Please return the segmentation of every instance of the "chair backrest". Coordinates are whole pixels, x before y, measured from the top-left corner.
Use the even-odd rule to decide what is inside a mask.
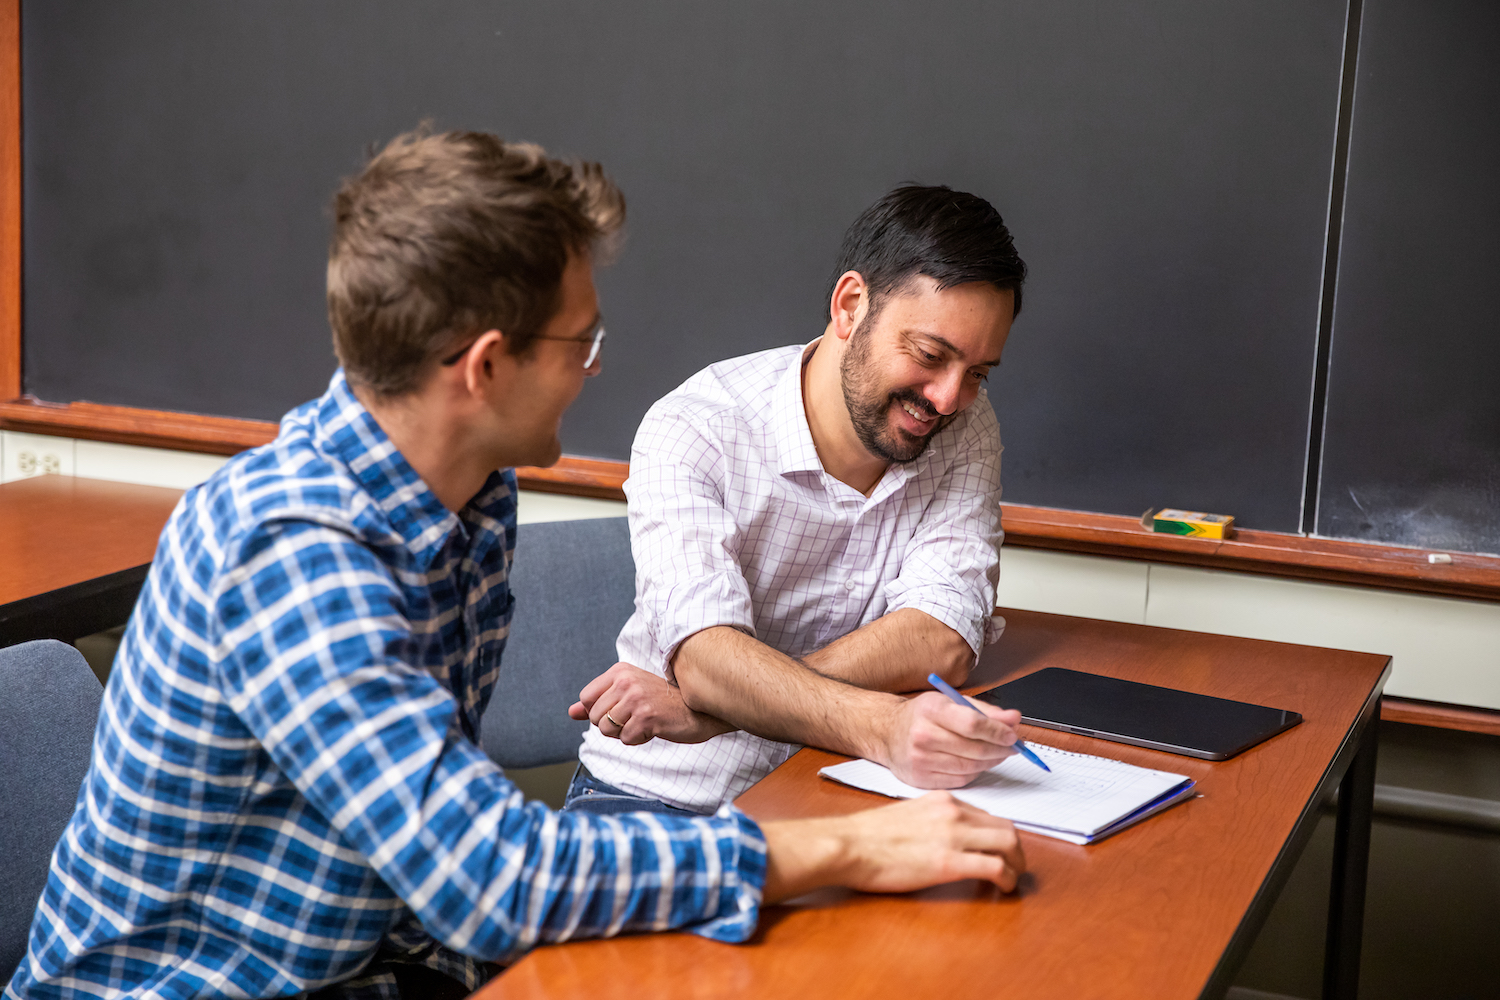
[[[29,925],[46,880],[53,848],[72,814],[90,759],[92,739],[101,703],[101,685],[80,652],[63,642],[42,639],[0,649],[0,983],[7,982],[25,954]]]
[[[566,714],[581,688],[616,662],[615,639],[634,609],[635,575],[626,517],[524,524],[519,526],[511,582],[515,605],[499,679],[482,724],[482,741],[486,752],[504,768],[524,768],[574,760],[587,722],[573,722]]]

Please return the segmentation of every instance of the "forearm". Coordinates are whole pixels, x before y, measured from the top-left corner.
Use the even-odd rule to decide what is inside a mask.
[[[531,944],[612,936],[617,933],[681,929],[726,942],[743,941],[754,932],[767,859],[758,826],[743,813],[706,817],[619,815],[608,819],[583,813],[555,813],[558,840],[551,854],[538,849],[526,853],[538,863],[522,867],[536,874],[515,892],[499,897],[500,905],[510,904],[509,921]],[[547,898],[543,906],[536,906],[539,891]],[[514,961],[514,951],[504,957]]]
[[[904,608],[881,617],[802,658],[802,662],[820,674],[875,691],[903,692],[928,688],[925,677],[934,671],[954,685],[964,684],[975,662],[974,653],[966,640],[949,626],[920,610]]]
[[[762,903],[772,905],[832,885],[842,885],[850,882],[851,848],[848,823],[837,818],[767,821],[760,825],[767,847],[767,866]]]
[[[475,746],[462,740],[444,748],[419,805],[418,824],[402,824],[410,845],[404,849],[389,849],[393,837],[367,848],[372,867],[420,919],[424,927],[447,946],[490,961],[511,962],[538,943],[609,936],[618,933],[686,928],[725,941],[743,940],[753,929],[755,913],[752,903],[763,877],[765,861],[758,828],[743,814],[714,817],[660,816],[649,822],[631,814],[606,819],[586,813],[553,813],[540,802],[526,803]],[[461,874],[447,878],[433,873],[447,870]]]
[[[821,674],[733,628],[719,626],[696,633],[680,645],[672,664],[685,703],[695,711],[714,716],[740,729],[768,739],[812,745],[837,752],[883,760],[888,750],[883,741],[894,728],[894,716],[900,709],[902,699],[880,692],[866,690]]]

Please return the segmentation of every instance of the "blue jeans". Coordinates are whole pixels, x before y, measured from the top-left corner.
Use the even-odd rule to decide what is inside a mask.
[[[636,812],[651,812],[690,817],[695,817],[701,814],[671,806],[658,800],[628,793],[594,777],[581,763],[574,775],[563,805],[563,811],[576,811],[602,815],[607,815]]]

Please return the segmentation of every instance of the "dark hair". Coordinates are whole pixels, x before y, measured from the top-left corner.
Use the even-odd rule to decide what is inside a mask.
[[[570,256],[611,241],[623,227],[624,197],[597,164],[551,160],[538,145],[504,142],[490,134],[460,131],[428,136],[421,130],[397,137],[340,188],[333,201],[334,226],[327,273],[327,300],[335,351],[351,383],[387,397],[416,390],[428,366],[463,339],[492,328],[502,331],[511,354],[526,351],[559,307],[562,275]]]
[[[999,213],[983,198],[941,186],[901,185],[864,210],[846,232],[825,301],[825,306],[840,277],[848,271],[858,271],[871,291],[871,309],[877,311],[883,296],[900,290],[919,273],[935,279],[940,289],[981,281],[1014,292],[1014,314],[1020,314],[1026,268]]]

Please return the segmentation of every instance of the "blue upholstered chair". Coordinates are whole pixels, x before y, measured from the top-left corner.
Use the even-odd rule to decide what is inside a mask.
[[[619,518],[523,524],[519,526],[511,584],[515,602],[510,634],[504,651],[499,681],[482,722],[482,746],[504,768],[528,768],[574,760],[587,722],[570,721],[566,712],[583,686],[616,662],[615,639],[634,609],[634,569],[626,518]]]
[[[72,814],[90,759],[92,739],[101,703],[101,685],[78,650],[55,640],[40,640],[0,649],[0,983],[7,982],[24,955],[31,918],[46,880],[52,849]]]

